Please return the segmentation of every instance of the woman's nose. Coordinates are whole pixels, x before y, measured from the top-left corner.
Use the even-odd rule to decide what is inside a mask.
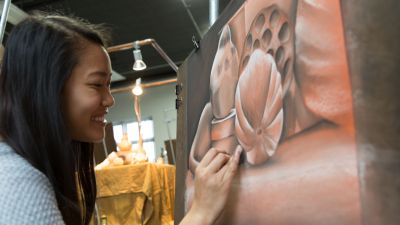
[[[103,98],[102,105],[108,108],[113,106],[115,102],[115,101],[110,91],[107,91],[104,97]]]

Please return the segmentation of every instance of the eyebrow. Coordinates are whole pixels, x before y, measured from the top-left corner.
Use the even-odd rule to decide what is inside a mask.
[[[105,72],[101,71],[96,71],[89,73],[88,77],[89,76],[96,75],[99,75],[107,77],[111,77],[112,75],[112,73],[109,73],[109,74]]]

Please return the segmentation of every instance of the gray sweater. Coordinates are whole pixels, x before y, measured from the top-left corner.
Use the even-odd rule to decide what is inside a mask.
[[[46,176],[17,154],[14,151],[10,146],[0,141],[0,225],[63,225],[64,223],[58,207],[54,192],[50,183]]]

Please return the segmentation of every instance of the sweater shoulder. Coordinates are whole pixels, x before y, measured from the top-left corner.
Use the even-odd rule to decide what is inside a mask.
[[[0,198],[2,203],[0,206],[0,224],[38,224],[42,225],[49,224],[63,224],[62,217],[58,207],[53,188],[45,175],[35,168],[27,161],[15,152],[11,147],[4,143],[0,142]]]

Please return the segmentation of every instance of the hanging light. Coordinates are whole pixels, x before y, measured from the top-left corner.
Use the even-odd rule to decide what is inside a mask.
[[[142,56],[140,48],[135,48],[133,51],[133,53],[135,61],[132,68],[133,70],[138,71],[146,69],[146,67],[147,67],[142,58]]]
[[[143,89],[141,83],[141,78],[138,78],[138,80],[137,78],[134,86],[132,90],[132,92],[135,96],[139,96],[143,94]]]

